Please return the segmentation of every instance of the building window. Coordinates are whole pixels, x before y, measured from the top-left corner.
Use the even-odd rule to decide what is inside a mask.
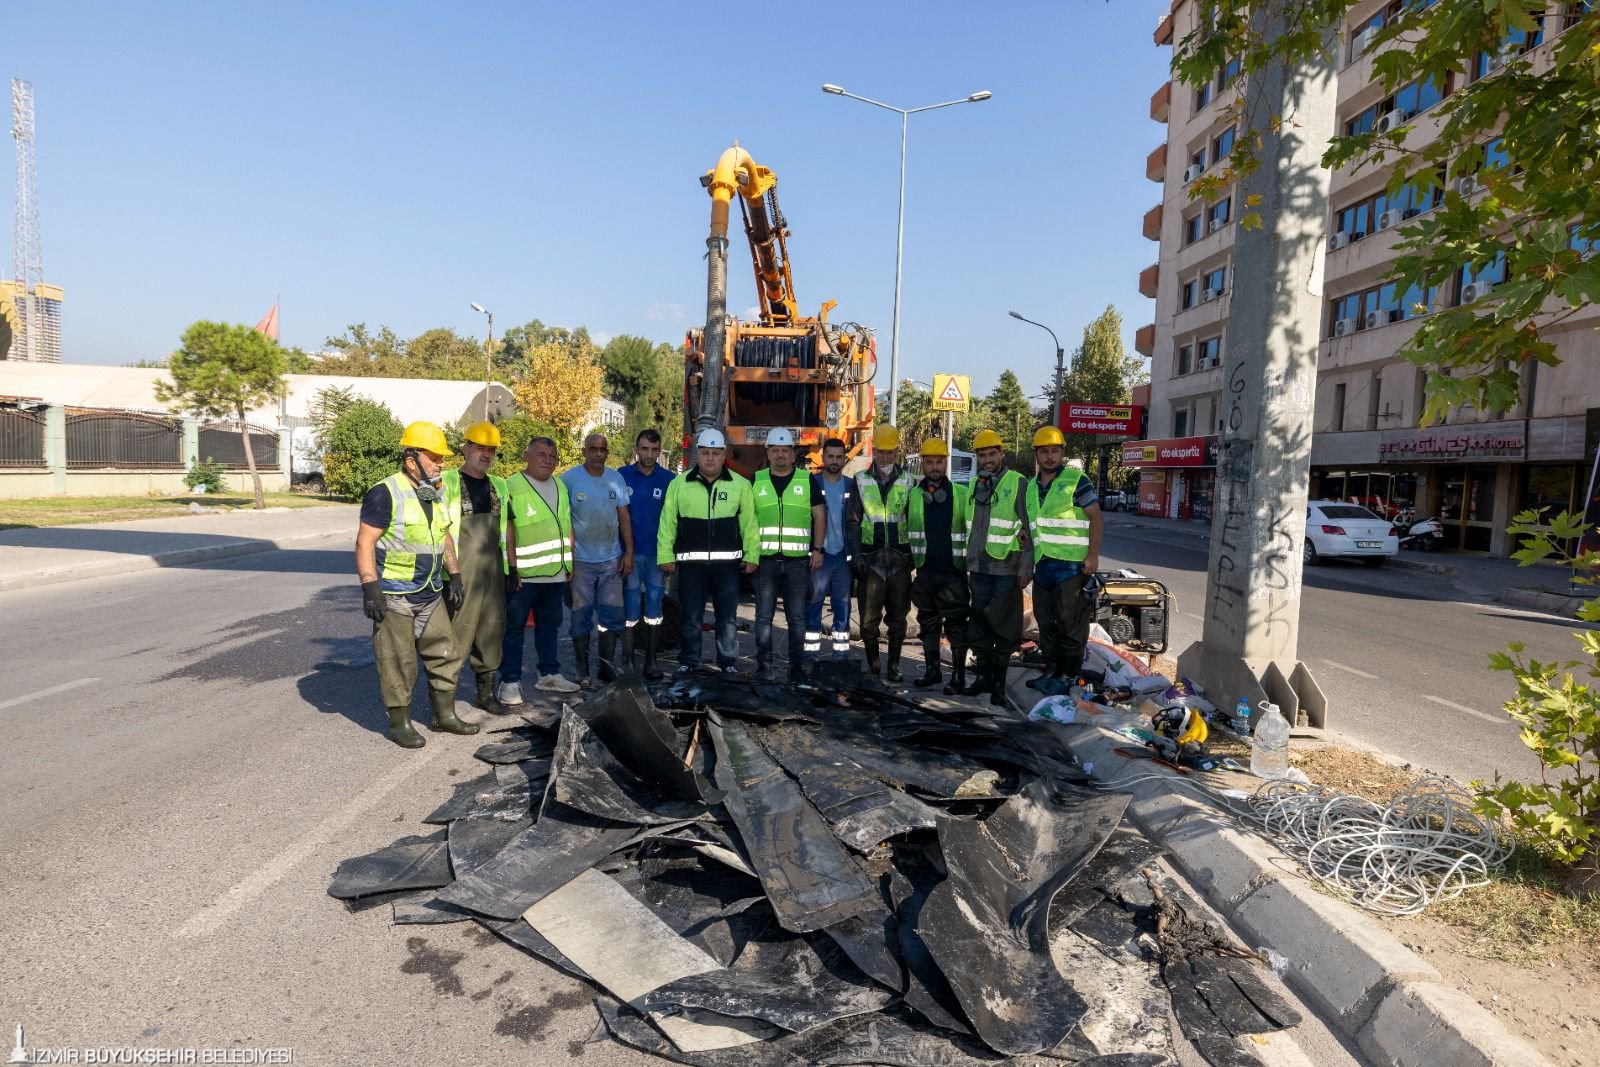
[[[1211,102],[1213,93],[1213,85],[1209,80],[1206,84],[1196,89],[1195,94],[1195,105],[1194,109],[1197,113],[1205,108]]]
[[[1207,168],[1207,150],[1203,145],[1199,150],[1192,155],[1190,159],[1190,167],[1202,172]]]
[[[1205,215],[1198,213],[1185,219],[1183,224],[1184,240],[1185,245],[1191,244],[1200,239],[1205,233]]]
[[[1225,198],[1210,207],[1207,213],[1207,232],[1212,232],[1222,227],[1229,221],[1231,198]]]
[[[1203,289],[1220,292],[1226,289],[1226,277],[1227,269],[1225,265],[1203,275]]]
[[[1334,388],[1334,397],[1331,429],[1336,432],[1344,431],[1344,410],[1346,399],[1346,383],[1337,383]]]
[[[1181,295],[1181,305],[1180,310],[1187,310],[1196,304],[1198,279],[1192,279],[1182,284]]]
[[[1183,345],[1178,348],[1176,363],[1176,376],[1188,375],[1193,369],[1192,361],[1193,351],[1192,345]]]
[[[1530,51],[1543,43],[1542,21],[1537,29],[1531,32],[1517,29],[1511,30],[1503,40],[1499,48],[1492,52],[1479,52],[1475,59],[1473,70],[1474,80],[1481,79],[1517,57]]]
[[[1329,337],[1348,335],[1353,332],[1377,327],[1427,314],[1436,304],[1437,287],[1429,287],[1425,301],[1421,289],[1413,286],[1401,295],[1394,283],[1386,283],[1332,299],[1330,306]]]
[[[1458,274],[1458,304],[1465,287],[1477,282],[1487,282],[1493,284],[1502,284],[1506,279],[1506,260],[1504,252],[1500,252],[1489,264],[1479,268],[1473,268],[1470,264],[1462,267]]]
[[[1227,159],[1233,150],[1236,134],[1235,127],[1229,127],[1216,137],[1212,144],[1211,158],[1219,162]]]
[[[1369,233],[1369,221],[1373,213],[1372,197],[1349,207],[1336,211],[1334,215],[1334,231],[1349,234],[1351,240],[1357,240]],[[1381,193],[1376,199],[1383,199]]]
[[[1352,136],[1374,132],[1381,117],[1392,111],[1400,111],[1409,119],[1432,107],[1446,97],[1451,90],[1450,81],[1447,77],[1443,82],[1430,79],[1413,82],[1347,120],[1344,127],[1346,135]]]
[[[1566,14],[1563,19],[1562,30],[1568,29],[1575,25],[1594,10],[1597,0],[1578,0],[1578,2],[1570,2],[1565,5]]]
[[[1574,224],[1569,227],[1569,247],[1573,250],[1586,257],[1594,253],[1597,247],[1600,247],[1600,237],[1594,236],[1584,236],[1582,232],[1584,228],[1582,224]]]
[[[1218,91],[1225,90],[1239,75],[1241,71],[1241,60],[1237,56],[1227,60],[1218,80]]]
[[[1174,437],[1183,437],[1188,435],[1189,427],[1189,412],[1187,408],[1174,410],[1174,416],[1173,433]]]
[[[1221,337],[1217,336],[1201,340],[1197,344],[1198,359],[1197,369],[1210,369],[1220,365],[1221,355]]]
[[[1351,235],[1352,240],[1359,239],[1381,228],[1380,223],[1391,226],[1396,224],[1396,218],[1383,219],[1384,214],[1392,209],[1400,211],[1402,219],[1407,219],[1431,210],[1443,202],[1445,177],[1442,171],[1436,175],[1435,182],[1426,188],[1419,182],[1412,182],[1401,189],[1392,199],[1383,191],[1336,210],[1333,215],[1335,232],[1344,232]]]

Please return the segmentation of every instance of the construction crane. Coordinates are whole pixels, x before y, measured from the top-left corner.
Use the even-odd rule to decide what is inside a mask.
[[[730,466],[748,475],[765,464],[764,445],[768,431],[778,426],[793,430],[801,452],[815,462],[824,440],[833,436],[844,440],[851,458],[864,453],[874,419],[875,342],[871,330],[854,323],[833,324],[827,320],[838,301],[825,301],[816,316],[800,315],[787,246],[790,234],[777,197],[778,178],[735,143],[701,179],[713,203],[708,248],[707,312],[704,330],[690,330],[685,341],[685,453],[700,428],[721,428],[727,436]],[[727,314],[728,221],[737,198],[752,258],[759,304],[757,322],[745,323]]]
[[[0,284],[10,289],[13,322],[11,351],[5,358],[49,362],[60,362],[60,309],[64,291],[43,281],[35,142],[33,86],[27,81],[13,78],[12,83],[12,134],[16,144],[16,172],[13,265],[12,279]]]

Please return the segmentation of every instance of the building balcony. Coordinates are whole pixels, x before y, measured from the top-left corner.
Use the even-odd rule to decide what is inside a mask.
[[[1151,265],[1139,273],[1139,291],[1143,296],[1153,299],[1157,296],[1159,277],[1159,263]]]
[[[1159,183],[1164,182],[1168,153],[1168,144],[1163,142],[1147,156],[1145,176],[1150,180]]]
[[[1144,215],[1142,233],[1145,238],[1154,241],[1160,241],[1164,213],[1163,204],[1158,204]]]
[[[1170,45],[1173,43],[1175,22],[1173,14],[1169,11],[1161,20],[1153,35],[1154,44],[1158,46]]]
[[[1150,101],[1150,118],[1154,121],[1165,123],[1169,119],[1173,88],[1170,78],[1166,83],[1153,94]]]
[[[1153,354],[1155,341],[1155,324],[1151,323],[1137,329],[1135,336],[1135,351],[1148,358]]]

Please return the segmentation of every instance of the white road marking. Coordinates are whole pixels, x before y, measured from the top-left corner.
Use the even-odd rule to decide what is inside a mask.
[[[17,697],[11,698],[0,702],[0,710],[2,710],[34,700],[72,690],[99,681],[99,677],[89,677],[78,679]]]
[[[338,813],[327,818],[247,877],[232,886],[213,902],[191,916],[174,934],[181,938],[194,938],[212,933],[236,911],[264,892],[317,849],[377,804],[419,770],[452,747],[435,743],[420,752],[407,753],[398,764],[346,804]]]
[[[1495,724],[1506,724],[1512,720],[1504,716],[1496,716],[1432,695],[1424,694],[1423,699],[1442,706],[1465,713]]]
[[[1339,670],[1344,671],[1369,680],[1377,680],[1378,676],[1362,670],[1328,659],[1323,659],[1322,662],[1329,666]]]

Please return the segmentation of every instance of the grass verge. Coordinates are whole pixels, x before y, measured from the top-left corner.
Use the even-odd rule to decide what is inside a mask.
[[[125,520],[174,517],[191,513],[190,503],[197,504],[206,509],[228,511],[253,508],[253,496],[245,494],[193,495],[127,497],[52,497],[0,501],[0,529],[37,528]],[[298,508],[313,507],[343,502],[331,497],[289,492],[271,492],[266,494],[266,506]]]

